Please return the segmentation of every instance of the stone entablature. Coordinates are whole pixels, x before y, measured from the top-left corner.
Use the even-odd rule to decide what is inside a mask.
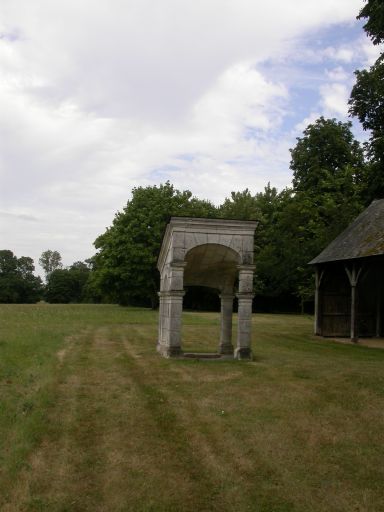
[[[181,321],[184,286],[195,285],[212,287],[220,293],[221,301],[221,332],[219,352],[223,354],[233,353],[231,337],[232,329],[232,309],[235,290],[234,285],[237,277],[239,281],[239,289],[236,295],[239,301],[238,332],[237,346],[233,355],[238,358],[250,358],[251,325],[253,280],[254,267],[253,262],[254,233],[257,226],[257,221],[244,221],[179,217],[172,217],[166,229],[158,261],[158,267],[161,276],[159,297],[160,302],[158,351],[166,357],[181,355]]]

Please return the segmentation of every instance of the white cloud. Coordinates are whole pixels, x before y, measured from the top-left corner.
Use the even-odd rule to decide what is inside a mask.
[[[331,83],[321,87],[320,90],[324,112],[327,117],[344,117],[347,115],[348,107],[348,101],[350,90],[347,86],[341,83]]]
[[[373,45],[371,41],[364,35],[359,42],[360,43],[359,48],[361,54],[364,59],[363,64],[364,67],[368,67],[374,64],[374,63],[378,58],[383,50],[382,46]]]
[[[344,65],[351,64],[358,62],[360,67],[367,67],[371,65],[376,61],[383,49],[382,47],[373,45],[369,38],[364,34],[358,36],[355,40],[350,41],[348,45],[344,44],[337,46],[330,46],[319,52],[316,53],[321,60],[328,59],[336,62],[340,62]],[[314,52],[311,50],[312,58]]]
[[[316,120],[320,118],[323,114],[319,112],[311,112],[308,116],[303,119],[300,123],[296,124],[294,128],[294,132],[302,132],[307,128],[309,124],[313,124]]]
[[[344,82],[350,79],[350,75],[343,67],[339,66],[338,67],[328,70],[327,68],[326,72],[326,76],[332,81],[337,81]]]
[[[114,212],[123,206],[133,186],[152,184],[169,179],[180,188],[189,188],[196,194],[219,202],[233,190],[247,188],[260,191],[268,181],[281,188],[290,182],[288,148],[295,142],[284,126],[293,109],[289,86],[284,85],[278,76],[265,76],[259,69],[260,62],[290,58],[313,32],[337,23],[352,22],[361,6],[361,0],[293,0],[289,2],[275,0],[262,4],[249,0],[158,0],[113,0],[53,2],[49,0],[2,0],[0,8],[0,125],[0,210],[11,215],[18,212],[36,217],[34,224],[21,217],[12,225],[7,216],[0,217],[0,232],[5,246],[36,258],[46,248],[60,249],[67,263],[93,254],[91,242],[112,220]],[[341,68],[329,63],[331,84],[322,88],[323,107],[336,114],[342,110]],[[349,60],[347,48],[328,50],[326,57],[343,63]]]
[[[283,111],[280,100],[287,98],[288,92],[283,85],[267,81],[258,71],[249,64],[242,63],[236,65],[225,71],[214,86],[195,104],[194,113],[198,124],[197,129],[203,132],[207,125],[212,127],[214,131],[219,130],[237,131],[245,128],[268,130],[280,122]]]
[[[99,0],[98,2],[69,0],[59,3],[46,0],[27,2],[20,0],[3,0],[4,19],[10,30],[18,29],[22,37],[16,43],[20,57],[19,72],[25,76],[38,76],[45,87],[31,87],[31,91],[44,100],[59,102],[69,95],[86,110],[96,112],[103,116],[143,118],[165,122],[183,116],[191,103],[196,101],[219,75],[239,60],[250,59],[254,61],[284,51],[286,46],[292,45],[292,38],[319,25],[351,20],[360,3],[356,0],[338,0],[336,7],[334,1],[298,0],[291,2],[273,0],[262,6],[250,0],[230,0],[224,3],[219,0],[194,1],[164,0],[157,2],[146,0],[113,1]]]
[[[345,63],[349,63],[353,60],[354,56],[354,49],[348,46],[340,46],[336,48],[334,47],[329,47],[324,50],[322,54],[325,57],[336,61],[340,61]]]

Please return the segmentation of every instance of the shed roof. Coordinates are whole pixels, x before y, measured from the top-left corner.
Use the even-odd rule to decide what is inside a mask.
[[[382,255],[384,254],[384,199],[373,201],[369,207],[365,210],[335,239],[315,258],[308,264],[316,264],[334,261],[354,259]]]

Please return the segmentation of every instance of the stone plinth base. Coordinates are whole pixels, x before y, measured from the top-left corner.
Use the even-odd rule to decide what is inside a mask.
[[[157,351],[164,357],[169,358],[174,357],[178,357],[182,356],[182,352],[181,347],[173,347],[158,343],[157,346]]]
[[[252,352],[250,348],[244,348],[236,348],[234,354],[234,358],[240,360],[253,360],[253,357]]]
[[[233,354],[233,353],[226,355],[228,354],[212,353],[197,353],[199,352],[190,353],[184,352],[181,357],[184,359],[192,359],[206,361],[227,361],[232,360],[234,359]]]
[[[234,351],[234,348],[232,344],[227,344],[223,345],[219,345],[219,351],[218,349],[219,354],[226,355],[233,355]]]

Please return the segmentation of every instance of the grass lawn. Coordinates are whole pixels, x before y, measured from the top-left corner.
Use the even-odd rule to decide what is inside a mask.
[[[156,353],[157,313],[142,309],[126,309],[108,305],[0,305],[0,508],[1,512],[28,511],[73,512],[173,511],[338,512],[384,511],[384,350],[340,344],[312,337],[312,317],[256,314],[253,320],[254,362],[181,360],[166,360]],[[219,314],[186,312],[183,318],[183,346],[185,350],[214,351],[218,342]]]

